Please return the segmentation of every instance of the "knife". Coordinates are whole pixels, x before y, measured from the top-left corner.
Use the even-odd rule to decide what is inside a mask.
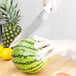
[[[22,38],[26,38],[30,36],[33,32],[41,26],[44,21],[48,18],[50,11],[51,5],[51,1],[48,3],[47,4],[43,9],[34,20],[31,24],[31,25],[28,26],[30,27],[25,28],[14,40],[9,47],[10,48],[15,46]]]

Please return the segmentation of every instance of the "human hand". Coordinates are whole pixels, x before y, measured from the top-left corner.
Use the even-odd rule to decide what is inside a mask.
[[[38,53],[43,54],[47,54],[45,53],[49,52],[47,56],[46,57],[46,58],[50,58],[52,56],[61,52],[63,53],[64,51],[67,52],[68,51],[68,47],[65,41],[63,40],[50,40],[42,38],[43,37],[34,36],[33,39],[37,40],[35,41],[39,41],[39,42],[34,44],[35,49],[36,48],[40,48],[45,46],[47,46],[38,52]],[[53,50],[50,52],[48,51]]]
[[[55,12],[57,9],[61,1],[62,0],[43,0],[43,5],[46,6],[48,2],[49,3],[50,2],[51,3],[49,7],[50,7],[50,11],[53,12]]]

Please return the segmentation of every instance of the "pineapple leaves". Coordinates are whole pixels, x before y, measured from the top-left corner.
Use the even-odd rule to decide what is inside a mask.
[[[19,7],[18,6],[18,3],[16,3],[15,8]]]
[[[5,0],[5,2],[1,5],[0,6],[0,12],[2,12],[2,15],[7,24],[13,25],[17,25],[19,20],[20,20],[20,14],[19,16],[20,10],[19,8],[18,10],[18,2],[15,3],[15,0]]]
[[[4,18],[2,18],[6,23],[6,25],[3,30],[2,37],[2,41],[5,47],[9,47],[11,43],[18,34],[19,36],[19,32],[20,33],[22,29],[21,28],[18,24],[18,22],[20,19],[20,13],[19,15],[20,9],[18,9],[18,2],[17,4],[16,0],[2,0],[5,2],[1,4],[0,7],[0,12],[2,13],[2,17]]]
[[[6,17],[7,13],[5,9],[6,8],[1,7],[0,13],[1,11],[3,16],[4,14]]]
[[[11,0],[10,5],[13,5],[13,0]]]

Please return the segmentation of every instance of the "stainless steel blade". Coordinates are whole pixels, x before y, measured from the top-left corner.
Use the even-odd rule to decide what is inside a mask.
[[[20,39],[25,37],[26,38],[30,36],[35,30],[39,28],[42,23],[47,19],[50,12],[48,13],[45,7],[35,19],[32,23],[28,28],[24,28],[26,29],[20,33],[19,36],[18,35],[12,43],[11,43],[10,47],[12,47],[16,45],[19,41]],[[46,7],[47,7],[47,6],[46,5]]]

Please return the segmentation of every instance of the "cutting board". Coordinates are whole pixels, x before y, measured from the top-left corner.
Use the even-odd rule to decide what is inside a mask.
[[[22,72],[14,66],[13,62],[11,60],[9,61],[5,61],[1,59],[0,60],[0,76],[55,76],[53,74],[56,72],[60,71],[64,71],[70,74],[72,75],[70,76],[76,76],[76,61],[60,56],[56,55],[51,58],[50,59],[50,60],[48,64],[43,70],[38,73],[34,74],[26,74]]]

